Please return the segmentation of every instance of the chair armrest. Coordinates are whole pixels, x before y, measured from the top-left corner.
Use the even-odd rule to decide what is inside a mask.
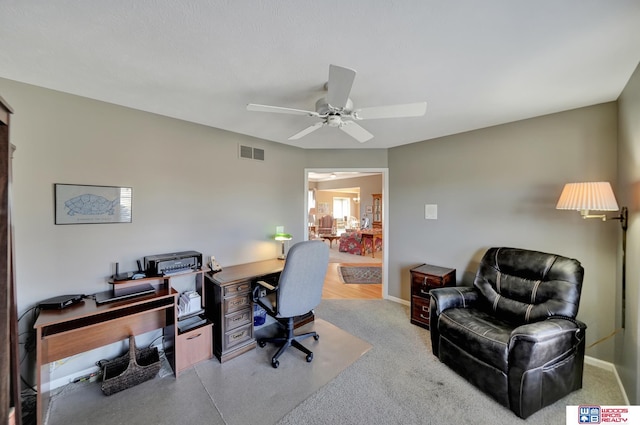
[[[539,367],[546,366],[562,361],[580,344],[584,344],[586,325],[578,320],[558,317],[552,317],[543,321],[521,325],[512,331],[509,343],[509,361],[510,367],[525,371]]]
[[[270,291],[274,291],[277,290],[277,286],[274,286],[264,281],[257,281],[256,283],[262,286]]]
[[[466,308],[474,305],[478,299],[478,291],[473,287],[447,287],[432,289],[429,293],[433,304],[434,302],[437,310],[434,314],[438,315],[443,311],[452,308]]]

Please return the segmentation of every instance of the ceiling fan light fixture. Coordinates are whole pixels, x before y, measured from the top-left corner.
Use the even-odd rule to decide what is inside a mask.
[[[409,104],[402,104],[361,108],[354,110],[353,103],[349,97],[355,77],[356,71],[351,69],[330,64],[329,71],[329,80],[325,87],[328,95],[316,101],[315,111],[311,111],[275,106],[256,104],[248,104],[247,109],[251,111],[266,112],[296,115],[303,115],[322,119],[322,121],[310,126],[288,138],[288,140],[297,140],[313,132],[326,125],[334,128],[338,128],[359,142],[363,143],[375,137],[354,121],[387,118],[417,117],[426,114],[426,102],[420,102]]]
[[[342,125],[342,121],[339,115],[329,115],[327,118],[327,124],[331,127],[339,127]]]

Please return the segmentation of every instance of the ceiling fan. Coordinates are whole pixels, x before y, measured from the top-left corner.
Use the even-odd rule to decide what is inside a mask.
[[[355,70],[330,64],[329,71],[329,78],[326,85],[327,95],[316,102],[315,111],[249,103],[246,110],[253,111],[300,115],[321,118],[321,121],[308,127],[289,138],[289,140],[297,140],[315,131],[324,126],[336,127],[362,143],[375,137],[355,121],[386,118],[415,117],[424,115],[426,111],[426,102],[383,106],[354,109],[353,103],[349,97],[356,74]]]

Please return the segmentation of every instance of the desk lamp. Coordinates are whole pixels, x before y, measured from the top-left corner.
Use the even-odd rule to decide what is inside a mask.
[[[281,241],[282,246],[281,255],[277,258],[283,260],[286,258],[285,251],[285,241],[288,241],[292,239],[292,235],[291,234],[279,232],[280,233],[276,233],[274,239],[278,241]]]

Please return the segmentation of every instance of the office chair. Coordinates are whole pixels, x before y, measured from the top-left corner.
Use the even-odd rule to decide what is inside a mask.
[[[315,332],[310,332],[294,336],[294,317],[309,313],[321,302],[323,286],[328,265],[329,255],[329,248],[324,242],[316,240],[297,242],[289,250],[283,270],[276,287],[260,280],[258,283],[269,291],[262,297],[254,296],[254,301],[264,308],[268,314],[274,318],[284,327],[285,335],[272,338],[262,338],[258,340],[258,346],[263,347],[268,343],[282,344],[280,348],[273,357],[271,363],[275,369],[279,366],[279,358],[288,347],[292,346],[305,353],[307,362],[311,362],[314,354],[298,341],[311,337],[318,341],[319,335]]]

